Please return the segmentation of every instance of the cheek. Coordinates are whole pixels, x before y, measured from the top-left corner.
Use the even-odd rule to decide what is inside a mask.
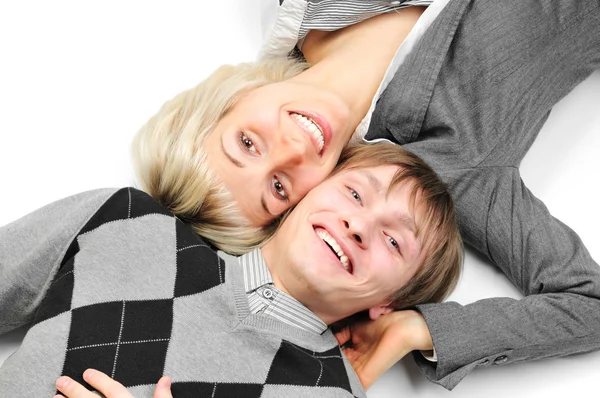
[[[298,174],[294,186],[295,194],[298,195],[298,201],[304,197],[312,190],[316,187],[326,179],[329,173],[327,169],[307,168]]]
[[[403,286],[406,282],[406,272],[402,270],[402,265],[392,256],[386,248],[381,248],[378,257],[371,260],[376,264],[381,264],[376,270],[378,280],[381,284],[381,290],[391,294]],[[390,254],[383,254],[381,251],[385,251]]]
[[[258,101],[254,104],[243,107],[233,114],[232,117],[237,123],[242,128],[253,133],[261,138],[265,144],[275,145],[277,141],[275,139],[280,133],[279,129],[280,115],[279,110],[274,106],[262,103]]]

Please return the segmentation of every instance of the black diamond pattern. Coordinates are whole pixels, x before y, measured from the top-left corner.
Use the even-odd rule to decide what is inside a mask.
[[[239,383],[218,383],[196,382],[177,382],[172,384],[171,390],[173,397],[182,398],[203,397],[226,398],[260,398],[263,388],[263,384]]]
[[[173,314],[172,299],[116,302],[103,303],[81,307],[72,311],[71,332],[69,336],[68,347],[63,373],[80,381],[82,373],[92,363],[104,368],[99,369],[111,376],[126,386],[156,383],[162,374],[172,327]]]
[[[208,244],[194,231],[184,223],[178,219],[176,221],[177,247],[178,251],[188,247],[200,245],[203,246],[208,246]]]
[[[68,343],[68,349],[76,348],[86,346],[112,343],[116,344],[119,338],[123,308],[123,302],[108,302],[81,307],[72,310],[71,328]]]
[[[126,188],[121,189],[111,196],[81,230],[80,234],[83,234],[93,230],[105,223],[117,220],[120,220],[129,218],[129,189]]]
[[[266,382],[268,384],[296,385],[330,387],[338,387],[343,388],[352,393],[350,385],[339,347],[335,347],[330,350],[323,352],[312,352],[287,341],[283,340],[281,345],[272,363]],[[297,371],[302,368],[302,372]]]
[[[121,340],[126,342],[133,341],[163,339],[169,339],[171,333],[173,317],[173,300],[169,299],[161,300],[137,301],[127,301],[126,303]]]
[[[169,216],[172,216],[172,214],[169,210],[158,203],[150,196],[144,192],[133,188],[129,188],[131,196],[130,218],[134,218],[142,216],[149,214],[161,214]]]
[[[199,293],[221,284],[225,282],[225,265],[223,260],[219,258],[216,252],[207,246],[207,244],[190,228],[185,225],[181,221],[177,220],[176,224],[177,242],[177,271],[175,285],[175,297],[179,297]]]
[[[169,341],[159,341],[120,345],[115,369],[114,378],[126,386],[132,386],[151,383],[157,383],[162,376]]]
[[[159,204],[151,197],[147,194],[134,188],[124,188],[119,190],[110,198],[104,204],[92,218],[88,222],[81,231],[80,234],[86,233],[95,229],[101,225],[108,222],[143,216],[149,214],[157,214],[172,215],[168,210]]]
[[[89,389],[93,389],[83,379],[83,372],[93,364],[94,368],[101,371],[106,374],[111,375],[114,364],[114,360],[117,349],[117,344],[109,345],[95,346],[83,349],[78,349],[68,350],[66,356],[62,374],[69,376],[85,386]]]
[[[79,247],[77,239],[74,239],[73,241],[67,250],[61,262],[61,268],[63,268],[67,262],[68,262],[74,258],[75,256],[79,251]]]
[[[71,257],[62,267],[58,272],[40,305],[34,320],[33,325],[37,324],[47,319],[49,319],[66,311],[70,310],[73,292],[74,282],[73,267],[75,259]]]

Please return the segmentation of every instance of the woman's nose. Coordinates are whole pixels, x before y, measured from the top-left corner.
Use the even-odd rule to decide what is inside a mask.
[[[286,135],[280,140],[278,145],[273,154],[275,166],[277,168],[283,168],[301,165],[306,160],[307,147],[306,149],[307,144],[299,139],[295,139],[293,136]]]

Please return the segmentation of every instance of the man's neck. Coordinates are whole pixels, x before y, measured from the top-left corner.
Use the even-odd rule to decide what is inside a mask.
[[[266,265],[269,271],[275,287],[285,293],[293,297],[304,305],[304,303],[292,294],[290,292],[284,285],[279,277],[278,270],[278,265],[281,265],[282,260],[278,258],[277,242],[276,235],[275,237],[262,246],[260,249]]]
[[[338,318],[332,318],[329,314],[325,314],[317,310],[317,308],[311,300],[305,295],[301,297],[292,290],[287,287],[284,282],[279,276],[279,267],[285,267],[284,260],[278,257],[278,253],[280,253],[282,248],[278,247],[276,237],[275,237],[260,248],[261,252],[271,276],[274,287],[292,297],[307,308],[327,325],[329,325],[339,320]]]

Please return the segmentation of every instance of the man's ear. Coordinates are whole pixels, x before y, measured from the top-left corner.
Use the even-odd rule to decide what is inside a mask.
[[[390,304],[373,307],[369,309],[369,316],[371,320],[376,320],[379,316],[387,314],[393,311],[394,309],[389,305],[392,303],[388,303]]]

